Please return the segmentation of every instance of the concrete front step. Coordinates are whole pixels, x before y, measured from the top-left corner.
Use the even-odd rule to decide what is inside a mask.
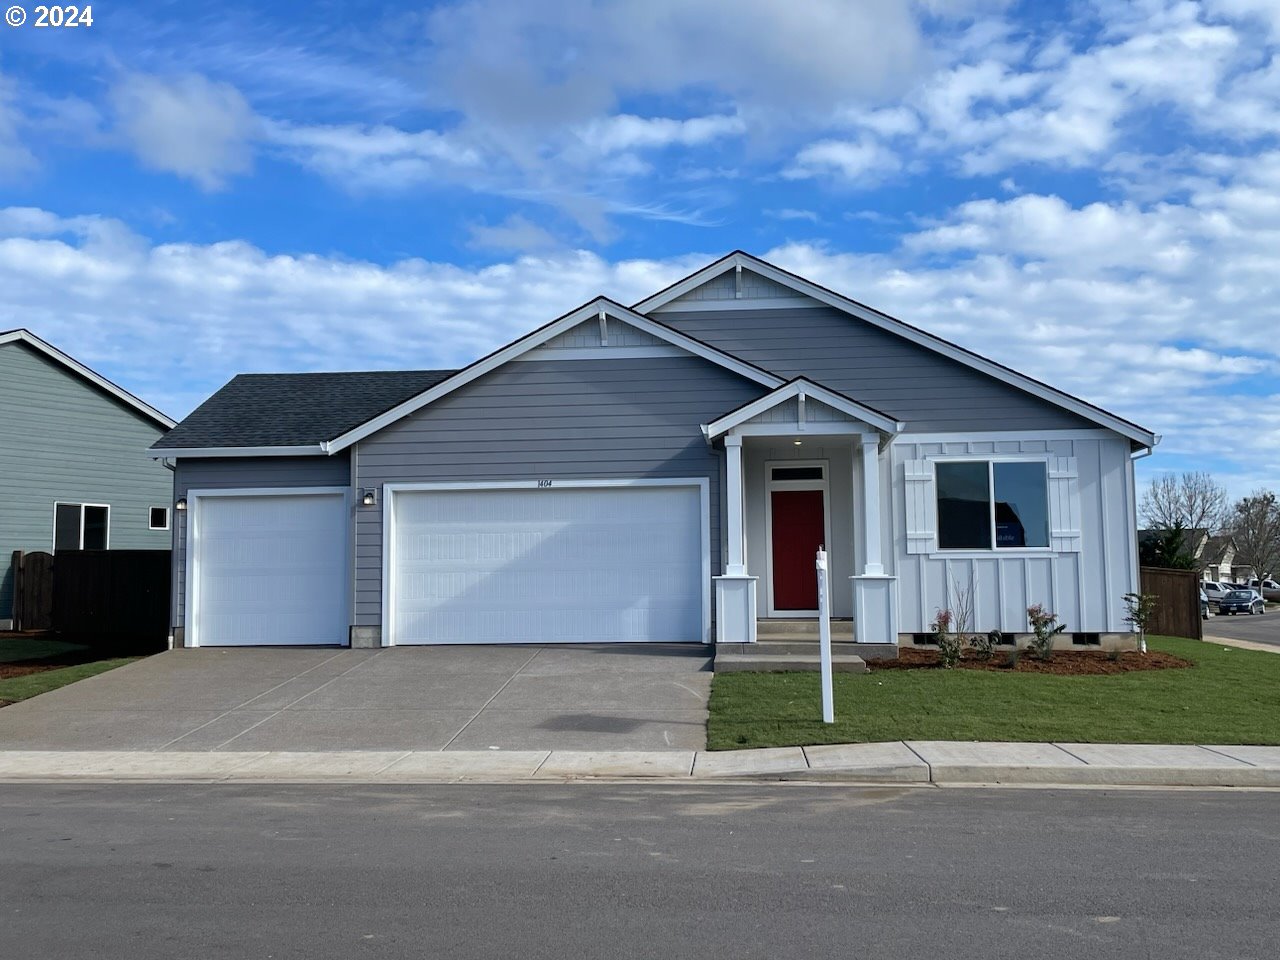
[[[811,639],[817,641],[819,634],[818,623],[816,619],[758,619],[757,624],[757,635],[760,640]],[[833,619],[831,622],[832,640],[853,640],[853,621],[848,619]]]
[[[803,654],[775,654],[755,653],[745,654],[717,652],[713,666],[715,673],[742,672],[816,672],[820,670],[820,663],[816,652],[811,656]],[[858,655],[839,654],[832,653],[832,668],[834,672],[868,673],[867,663]]]

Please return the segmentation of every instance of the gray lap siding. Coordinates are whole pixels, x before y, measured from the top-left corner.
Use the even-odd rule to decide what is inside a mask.
[[[358,443],[354,456],[355,486],[365,488],[398,482],[560,479],[705,478],[709,481],[712,571],[720,570],[721,457],[705,443],[699,426],[765,392],[756,384],[697,357],[568,361],[524,361],[510,363]],[[355,625],[368,627],[380,626],[382,594],[382,504],[356,511]]]
[[[350,460],[344,452],[333,456],[220,459],[191,458],[178,460],[174,472],[174,499],[185,498],[190,490],[215,489],[350,486]],[[185,614],[186,535],[188,511],[174,511],[173,590],[172,621],[176,630],[183,626]]]
[[[822,307],[693,312],[659,312],[655,316],[664,323],[742,359],[757,364],[782,377],[805,376],[907,422],[911,432],[941,432],[1096,428],[1095,424],[1020,389],[835,309]]]

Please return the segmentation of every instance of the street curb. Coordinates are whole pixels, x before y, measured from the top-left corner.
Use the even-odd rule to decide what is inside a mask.
[[[1280,746],[1078,744],[914,741],[721,751],[590,752],[586,751],[366,751],[296,752],[0,751],[0,782],[52,782],[347,783],[379,784],[568,782],[597,780],[672,784],[808,781],[872,785],[1016,784],[1054,786],[1280,787]]]

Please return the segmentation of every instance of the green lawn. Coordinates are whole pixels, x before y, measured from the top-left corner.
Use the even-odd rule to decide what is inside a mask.
[[[708,748],[721,749],[914,739],[1174,743],[1280,744],[1280,655],[1173,638],[1151,638],[1150,646],[1194,661],[1196,667],[1076,677],[964,670],[891,670],[859,674],[835,674],[835,724],[822,724],[818,673],[763,674],[735,673],[714,676],[710,706]]]
[[[134,661],[138,657],[118,657],[77,664],[0,680],[0,705],[20,701]],[[38,659],[72,655],[85,649],[79,645],[41,638],[23,637],[0,637],[0,664],[15,664]]]

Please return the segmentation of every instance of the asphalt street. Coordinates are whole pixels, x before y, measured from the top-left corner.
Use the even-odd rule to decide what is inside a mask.
[[[1204,632],[1206,636],[1217,636],[1270,644],[1280,646],[1280,608],[1270,605],[1266,613],[1259,615],[1214,616],[1204,623]]]
[[[98,785],[0,785],[0,904],[5,958],[397,958],[850,958],[1273,958],[1280,938],[1275,879],[1280,855],[1280,792],[890,788],[799,785],[636,786],[603,784],[412,787],[108,784]]]

